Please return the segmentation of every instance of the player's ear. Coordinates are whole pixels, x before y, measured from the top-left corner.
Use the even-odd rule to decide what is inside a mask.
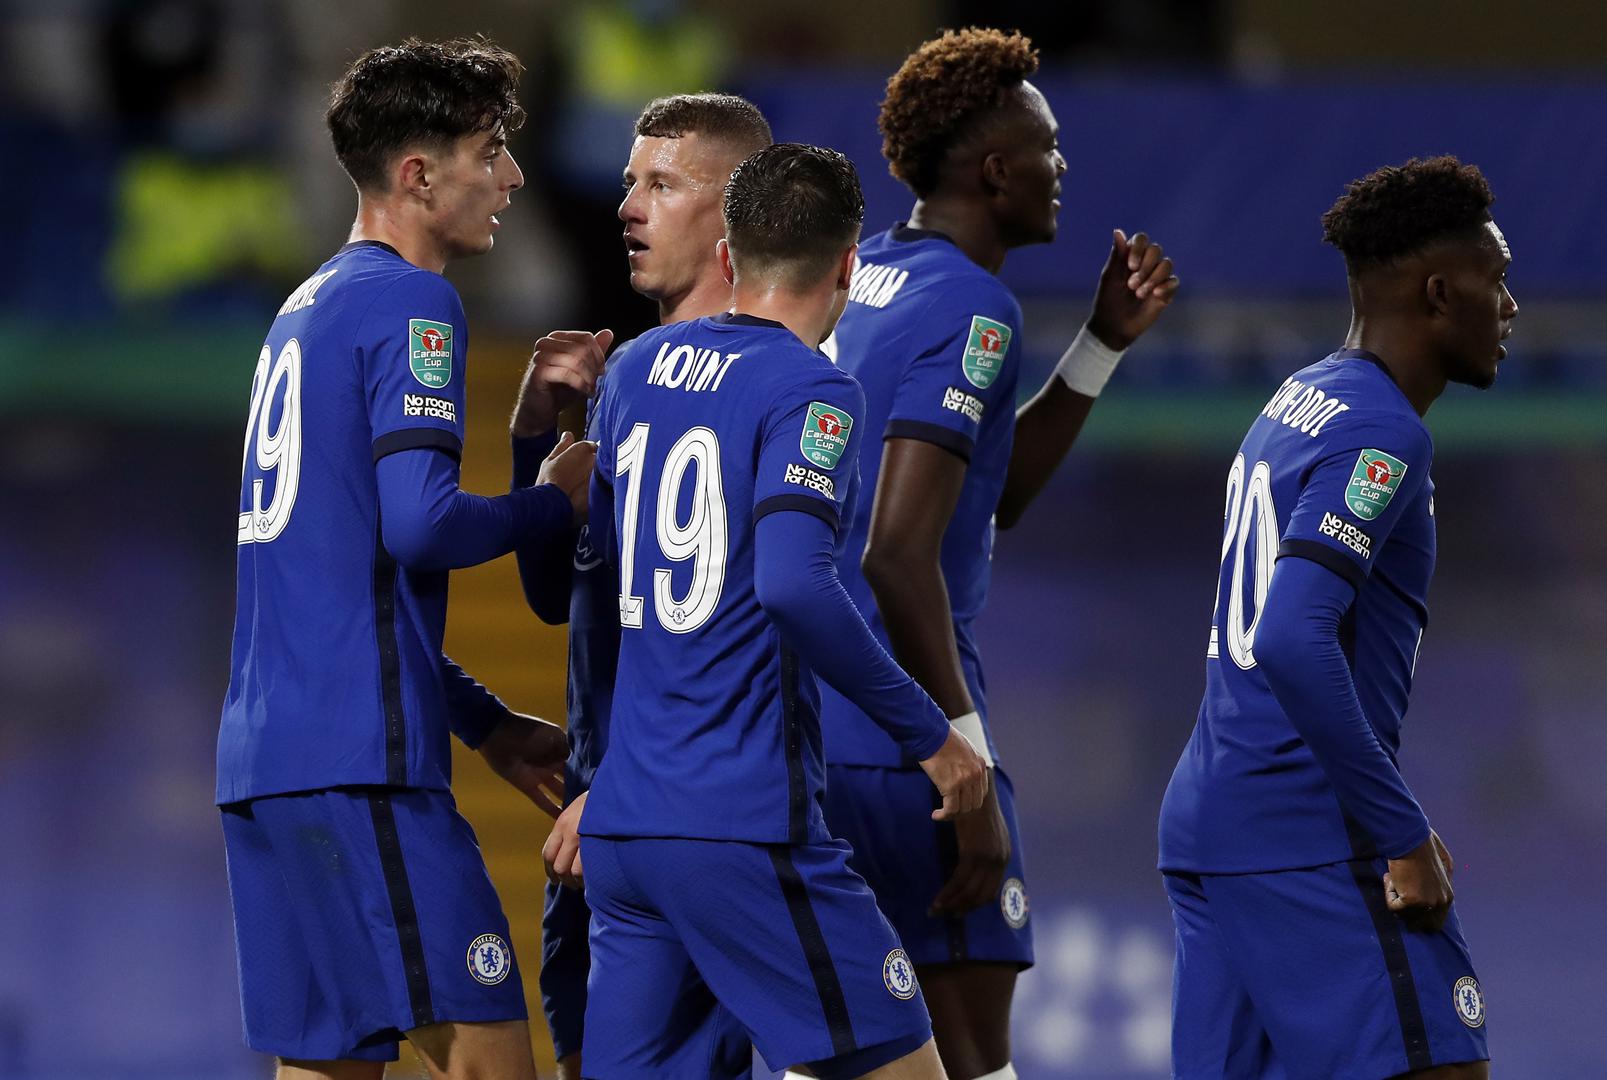
[[[723,278],[728,285],[734,285],[734,270],[731,259],[729,245],[725,238],[721,238],[716,245],[716,250]]]
[[[836,286],[839,291],[845,291],[849,289],[853,272],[857,263],[857,256],[858,244],[856,243],[849,247],[840,261]]]
[[[396,178],[399,191],[414,195],[427,201],[432,197],[428,160],[425,155],[418,153],[410,153],[400,159],[393,174]]]
[[[1432,274],[1425,280],[1424,289],[1425,299],[1432,313],[1442,316],[1448,314],[1449,302],[1449,286],[1447,277],[1442,274]]]
[[[1008,187],[1008,166],[1003,154],[994,152],[984,156],[980,165],[980,171],[984,192],[989,195],[1001,193]]]

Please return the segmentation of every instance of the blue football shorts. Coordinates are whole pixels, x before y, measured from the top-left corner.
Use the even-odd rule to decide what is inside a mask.
[[[1011,780],[1001,768],[994,771],[1000,808],[1012,840],[1012,855],[995,902],[961,915],[931,916],[927,909],[953,873],[956,859],[955,829],[951,823],[931,821],[930,814],[942,801],[930,779],[919,769],[828,765],[824,809],[826,824],[832,835],[848,842],[854,850],[849,865],[868,882],[912,960],[920,966],[976,961],[1010,963],[1024,969],[1033,965],[1033,939],[1021,841]]]
[[[528,1017],[507,923],[469,824],[458,814],[450,792],[412,789],[342,788],[250,800],[221,807],[233,906],[246,1043],[255,1050],[288,1058],[314,1060],[395,1060],[403,1032],[432,1023],[522,1020]]]
[[[1173,1076],[1185,1080],[1203,1077],[1378,1080],[1437,1065],[1488,1059],[1484,1000],[1454,908],[1440,932],[1411,931],[1387,906],[1381,879],[1387,865],[1383,859],[1360,859],[1306,869],[1233,875],[1164,874],[1176,931],[1173,1016]]]
[[[586,893],[592,909],[592,975],[584,1028],[584,1075],[602,1080],[699,1080],[740,1070],[747,1062],[728,1060],[732,1024],[744,1031],[772,1070],[807,1063],[821,1080],[860,1075],[911,1053],[931,1038],[930,1022],[913,967],[865,883],[848,866],[849,847],[840,841],[802,845],[671,839],[610,839],[582,837]]]

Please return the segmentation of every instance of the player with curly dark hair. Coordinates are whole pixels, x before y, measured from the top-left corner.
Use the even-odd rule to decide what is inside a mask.
[[[1346,256],[1353,315],[1343,349],[1287,378],[1253,422],[1229,471],[1204,701],[1160,809],[1160,860],[1178,939],[1173,1010],[1173,1069],[1176,1076],[1303,1075],[1485,1080],[1488,1074],[1484,998],[1452,904],[1453,860],[1397,768],[1402,722],[1428,617],[1426,598],[1436,551],[1431,440],[1422,418],[1449,382],[1491,386],[1518,308],[1504,281],[1511,254],[1489,211],[1493,196],[1479,169],[1445,156],[1382,168],[1354,182],[1323,218],[1324,237]]]
[[[908,220],[862,244],[848,306],[831,343],[840,365],[865,386],[869,429],[886,437],[863,442],[859,468],[876,497],[863,500],[846,545],[843,578],[897,657],[992,763],[974,621],[986,596],[994,526],[1012,528],[1068,451],[1118,359],[1171,302],[1179,283],[1159,245],[1116,229],[1088,321],[1041,390],[1017,411],[1016,388],[1022,363],[1020,307],[996,276],[1010,249],[1055,239],[1063,160],[1050,104],[1029,79],[1037,70],[1037,50],[1019,33],[974,28],[947,32],[919,47],[889,80],[879,119],[890,169],[917,198]],[[833,832],[852,843],[856,869],[871,883],[919,971],[944,1065],[955,1080],[1011,1078],[1009,1016],[1016,974],[1032,962],[1030,911],[1009,777],[998,769],[982,812],[950,822],[933,822],[923,776],[865,716],[827,688],[822,710],[828,759],[827,818]]]

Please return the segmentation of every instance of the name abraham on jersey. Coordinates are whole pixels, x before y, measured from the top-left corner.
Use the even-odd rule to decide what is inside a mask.
[[[672,348],[672,342],[665,342],[661,347],[648,373],[647,382],[652,385],[668,389],[680,389],[691,392],[717,391],[732,363],[743,354],[737,353],[723,354],[717,350],[684,344]]]
[[[963,359],[963,369],[968,382],[980,389],[985,389],[993,383],[1001,371],[1012,333],[1011,328],[1005,324],[976,314],[972,319]]]
[[[449,384],[452,376],[452,348],[453,330],[451,324],[418,318],[409,319],[409,355],[410,367],[415,378],[422,384],[433,389],[440,389]]]
[[[851,301],[877,308],[883,308],[894,299],[909,277],[909,271],[898,268],[860,262],[856,259],[856,265],[852,276],[849,297]]]
[[[455,402],[450,399],[439,398],[427,395],[404,393],[404,415],[408,417],[428,417],[456,424]]]
[[[278,316],[284,316],[314,304],[317,290],[338,271],[333,269],[315,275],[304,282],[286,299],[277,313]]]
[[[1328,421],[1351,408],[1339,399],[1330,397],[1321,390],[1307,385],[1291,377],[1284,382],[1262,410],[1263,416],[1297,430],[1313,438],[1317,437]]]
[[[984,402],[976,397],[951,387],[947,387],[944,391],[942,407],[949,410],[960,412],[974,422],[980,422],[984,409]]]
[[[800,439],[800,448],[804,458],[826,470],[834,469],[846,447],[854,421],[846,412],[822,402],[815,401],[810,404]]]
[[[783,482],[804,486],[816,491],[830,499],[835,499],[835,485],[832,479],[805,467],[789,463],[786,468]]]
[[[1370,559],[1372,539],[1369,535],[1331,512],[1325,512],[1319,526],[1319,532],[1323,535],[1337,540],[1365,559]]]

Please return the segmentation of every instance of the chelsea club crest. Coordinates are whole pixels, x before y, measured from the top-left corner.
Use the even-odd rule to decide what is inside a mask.
[[[1011,877],[1004,882],[1000,894],[1000,908],[1006,922],[1012,929],[1019,930],[1025,926],[1028,920],[1030,908],[1028,899],[1023,883],[1019,878]]]
[[[1483,1025],[1485,1020],[1485,1005],[1484,996],[1475,978],[1469,976],[1458,979],[1453,988],[1453,1001],[1458,1015],[1464,1024],[1472,1028],[1477,1028]]]
[[[467,965],[470,973],[479,982],[488,986],[500,984],[511,970],[511,954],[505,941],[497,934],[489,933],[477,937],[471,944],[467,953]]]
[[[916,978],[912,964],[902,947],[891,951],[885,959],[883,969],[884,984],[891,994],[901,1000],[908,1000],[914,997],[917,989]]]

